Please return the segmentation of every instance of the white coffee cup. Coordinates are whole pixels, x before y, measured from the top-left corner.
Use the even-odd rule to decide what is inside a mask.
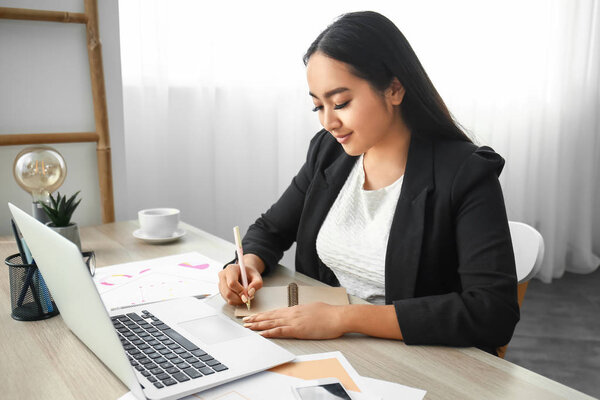
[[[138,212],[138,219],[142,233],[147,236],[153,238],[167,238],[172,236],[178,228],[180,213],[179,209],[169,208],[154,208],[152,209],[146,209]]]

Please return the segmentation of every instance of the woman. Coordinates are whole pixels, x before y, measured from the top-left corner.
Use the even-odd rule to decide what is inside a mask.
[[[344,14],[317,37],[304,56],[310,93],[323,128],[312,140],[305,163],[281,198],[249,228],[243,242],[250,287],[246,293],[240,283],[240,270],[236,260],[220,273],[220,293],[231,304],[241,304],[262,288],[262,275],[273,268],[293,242],[297,241],[296,270],[330,285],[340,285],[373,304],[338,306],[316,303],[262,313],[245,319],[245,325],[267,337],[289,337],[311,339],[334,338],[349,332],[403,340],[408,344],[476,346],[496,355],[496,348],[509,342],[519,317],[515,265],[504,202],[498,178],[505,161],[489,147],[476,147],[455,123],[406,39],[392,22],[374,11]]]

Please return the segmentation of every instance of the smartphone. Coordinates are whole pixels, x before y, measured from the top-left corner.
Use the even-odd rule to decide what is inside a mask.
[[[338,379],[334,378],[326,378],[322,379],[308,381],[291,388],[297,400],[352,400],[350,396]]]

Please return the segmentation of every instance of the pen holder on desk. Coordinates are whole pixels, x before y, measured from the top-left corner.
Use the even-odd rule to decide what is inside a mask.
[[[34,321],[49,318],[58,314],[59,312],[46,285],[40,272],[35,264],[24,264],[20,254],[13,254],[5,259],[5,263],[9,268],[10,289],[11,297],[12,318],[21,321]]]

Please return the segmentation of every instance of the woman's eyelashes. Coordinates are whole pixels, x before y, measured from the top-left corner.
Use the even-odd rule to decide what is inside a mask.
[[[348,105],[350,101],[347,101],[341,104],[335,104],[334,106],[334,110],[338,110],[343,108],[347,106]]]
[[[338,110],[342,109],[348,105],[350,101],[347,101],[341,104],[334,104],[334,110]],[[315,106],[312,110],[314,113],[323,109],[323,107],[321,104],[320,106]]]

